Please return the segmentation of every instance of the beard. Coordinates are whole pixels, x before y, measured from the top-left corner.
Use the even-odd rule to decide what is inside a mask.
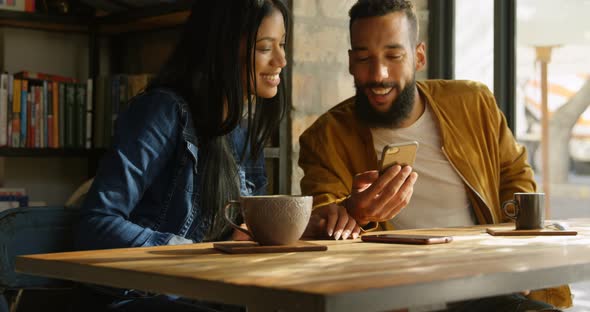
[[[391,128],[397,128],[409,116],[413,108],[416,90],[416,83],[414,76],[411,80],[402,90],[398,83],[393,82],[371,83],[360,85],[355,82],[356,94],[356,99],[355,106],[356,114],[359,119],[370,127]],[[385,112],[376,111],[370,103],[368,98],[363,90],[370,88],[391,88],[395,89],[398,93],[397,97],[393,102],[389,110]]]

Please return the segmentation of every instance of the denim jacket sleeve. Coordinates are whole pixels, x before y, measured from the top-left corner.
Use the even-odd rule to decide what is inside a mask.
[[[162,233],[129,221],[132,212],[145,192],[173,156],[181,126],[179,105],[176,98],[165,92],[150,92],[139,97],[131,103],[128,110],[119,116],[112,149],[102,159],[97,175],[82,207],[77,238],[78,248],[86,249],[113,248],[164,245],[175,235],[171,233]]]

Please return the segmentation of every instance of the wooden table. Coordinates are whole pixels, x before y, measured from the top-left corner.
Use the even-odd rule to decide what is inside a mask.
[[[423,246],[367,243],[359,241],[320,241],[328,246],[328,251],[318,252],[231,255],[218,252],[209,243],[188,245],[75,252],[22,256],[17,258],[16,267],[19,272],[97,284],[179,295],[191,298],[246,305],[254,311],[373,311],[425,305],[467,299],[539,288],[590,279],[590,219],[568,220],[572,229],[579,231],[578,236],[528,237],[492,237],[485,233],[485,227],[418,230],[402,232],[453,235],[455,240],[449,244]]]

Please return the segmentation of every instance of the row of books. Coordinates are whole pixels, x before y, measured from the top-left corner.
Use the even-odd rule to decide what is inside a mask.
[[[26,12],[35,12],[35,0],[0,0],[0,9],[5,10],[17,11]]]
[[[0,188],[0,212],[8,209],[22,207],[27,207],[29,204],[29,199],[24,188]]]
[[[135,75],[119,75],[99,77],[94,82],[92,78],[82,83],[75,79],[55,75],[22,71],[14,74],[4,73],[0,75],[0,146],[19,148],[105,148],[110,146],[115,122],[119,113],[126,108],[128,100],[143,90],[152,76],[147,74]],[[96,90],[96,98],[93,91]]]
[[[91,78],[81,84],[75,79],[66,77],[22,71],[14,74],[2,73],[0,77],[0,146],[19,148],[90,148],[92,135],[92,93],[93,83]]]

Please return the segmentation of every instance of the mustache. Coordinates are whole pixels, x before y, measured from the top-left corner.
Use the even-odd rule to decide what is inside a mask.
[[[399,90],[401,88],[400,87],[399,83],[395,82],[368,82],[370,83],[362,84],[358,84],[357,82],[356,87],[359,88],[363,89],[370,88],[394,88]]]

